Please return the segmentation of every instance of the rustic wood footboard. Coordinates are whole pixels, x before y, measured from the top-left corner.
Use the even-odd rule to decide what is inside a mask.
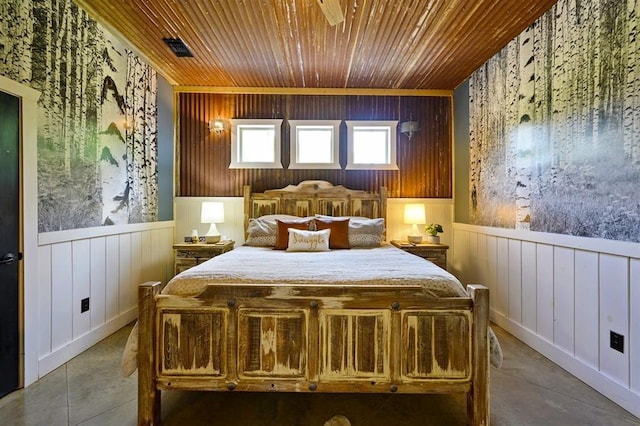
[[[418,286],[262,285],[211,285],[198,297],[188,298],[159,294],[160,282],[148,282],[139,287],[138,424],[160,424],[160,390],[190,390],[272,392],[383,393],[466,393],[468,424],[485,425],[489,423],[488,288],[478,285],[469,285],[469,298],[431,298]]]

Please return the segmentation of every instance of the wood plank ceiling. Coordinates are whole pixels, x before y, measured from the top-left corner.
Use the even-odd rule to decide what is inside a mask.
[[[215,86],[229,88],[353,88],[451,90],[554,4],[555,0],[339,0],[345,20],[334,26],[329,25],[316,0],[74,0],[97,20],[123,36],[172,84],[183,86]],[[178,37],[184,40],[194,57],[177,58],[162,41],[167,37]]]

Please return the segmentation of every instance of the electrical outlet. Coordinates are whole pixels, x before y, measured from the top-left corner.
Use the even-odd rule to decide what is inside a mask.
[[[81,313],[83,313],[89,310],[90,306],[90,300],[89,298],[85,298],[81,300]]]
[[[615,350],[620,351],[618,352],[624,353],[624,336],[613,331],[610,331],[610,347]]]

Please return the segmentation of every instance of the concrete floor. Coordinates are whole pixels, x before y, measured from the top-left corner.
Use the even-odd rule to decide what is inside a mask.
[[[465,425],[465,399],[463,395],[390,395],[258,394],[190,392],[173,391],[162,394],[162,420],[164,425],[321,425],[334,415],[341,414],[350,419],[352,425]],[[136,375],[123,379],[119,373],[120,356],[131,327],[127,326],[32,385],[0,399],[0,425],[106,425],[123,426],[136,424]],[[640,425],[640,420],[632,415],[494,325],[504,352],[504,363],[501,369],[491,368],[491,424],[497,425]]]

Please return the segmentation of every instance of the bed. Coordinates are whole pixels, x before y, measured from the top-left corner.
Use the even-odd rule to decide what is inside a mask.
[[[467,393],[467,424],[486,425],[489,421],[489,291],[482,285],[469,285],[466,289],[450,274],[431,263],[384,243],[369,248],[369,240],[355,237],[362,230],[355,223],[380,223],[386,213],[386,192],[368,193],[314,181],[258,194],[245,187],[245,229],[282,215],[320,219],[349,218],[349,239],[353,246],[350,250],[291,251],[296,234],[289,227],[289,245],[286,250],[275,250],[266,242],[242,246],[179,274],[162,291],[160,282],[147,282],[139,286],[139,311],[137,353],[138,379],[138,424],[160,424],[160,391],[176,389],[239,392],[416,393]],[[328,233],[324,230],[309,231],[309,235],[338,235],[334,228]]]

